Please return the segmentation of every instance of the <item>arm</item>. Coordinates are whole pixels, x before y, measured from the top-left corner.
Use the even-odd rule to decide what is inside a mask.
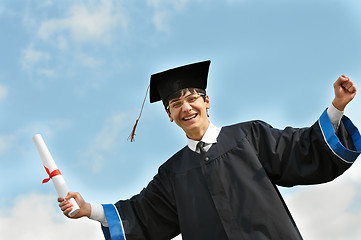
[[[177,215],[175,209],[175,202],[171,196],[170,184],[166,179],[164,171],[160,171],[142,192],[134,196],[128,200],[123,200],[119,201],[115,204],[109,204],[101,205],[86,203],[79,193],[69,192],[65,199],[58,197],[59,206],[67,218],[77,219],[83,217],[87,217],[93,220],[99,221],[102,225],[103,232],[106,239],[111,239],[110,236],[115,236],[125,240],[125,233],[127,229],[128,238],[147,239],[166,239],[174,237],[180,233]],[[79,205],[80,210],[78,214],[72,217],[66,215],[72,210],[72,205],[68,200],[73,197]]]
[[[353,163],[361,151],[361,138],[359,133],[350,120],[342,114],[346,106],[354,97],[356,93],[356,88],[347,76],[341,75],[334,84],[335,96],[331,107],[327,110],[327,114],[324,112],[318,121],[310,128],[297,129],[291,128],[287,128],[282,131],[271,128],[259,128],[262,132],[258,133],[254,138],[261,139],[260,144],[259,155],[264,166],[275,183],[285,186],[292,186],[298,184],[311,184],[329,181],[341,174]]]
[[[334,131],[337,135],[338,132],[338,129],[341,123],[341,118],[342,120],[343,114],[344,112],[339,110],[332,104],[331,103],[327,110],[327,114],[333,126],[334,130]]]

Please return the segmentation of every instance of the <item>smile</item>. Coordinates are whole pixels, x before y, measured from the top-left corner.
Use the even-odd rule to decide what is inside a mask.
[[[197,113],[190,116],[183,118],[184,121],[187,121],[197,117],[198,114]]]

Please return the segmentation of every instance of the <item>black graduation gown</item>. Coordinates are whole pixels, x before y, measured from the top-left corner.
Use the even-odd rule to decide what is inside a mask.
[[[142,192],[128,200],[118,201],[115,206],[120,215],[127,240],[140,239],[153,239],[157,240],[170,239],[181,233],[184,240],[232,239],[259,240],[302,239],[300,234],[275,184],[288,187],[303,184],[316,184],[330,181],[343,173],[357,157],[358,153],[352,159],[346,160],[339,156],[327,141],[320,123],[316,122],[312,127],[299,129],[289,128],[282,130],[275,129],[262,121],[252,121],[222,128],[216,143],[204,154],[198,154],[185,147],[173,156],[159,168],[158,173]],[[341,123],[337,139],[342,145],[351,151],[356,150],[352,137]],[[108,234],[105,227],[103,233]]]

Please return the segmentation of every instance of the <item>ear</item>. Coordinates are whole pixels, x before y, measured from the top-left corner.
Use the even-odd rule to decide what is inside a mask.
[[[206,109],[210,109],[210,102],[209,97],[207,94],[205,98]]]
[[[166,110],[168,116],[171,122],[175,121],[174,120],[171,115],[170,112],[171,111]]]

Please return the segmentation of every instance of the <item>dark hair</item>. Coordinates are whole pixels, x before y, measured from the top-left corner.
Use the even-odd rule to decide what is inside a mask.
[[[169,104],[169,101],[176,98],[180,98],[183,95],[188,91],[190,91],[192,93],[202,93],[204,94],[203,98],[205,101],[206,95],[206,91],[202,89],[198,88],[184,88],[170,95],[166,98],[163,100],[163,104],[166,109]]]

